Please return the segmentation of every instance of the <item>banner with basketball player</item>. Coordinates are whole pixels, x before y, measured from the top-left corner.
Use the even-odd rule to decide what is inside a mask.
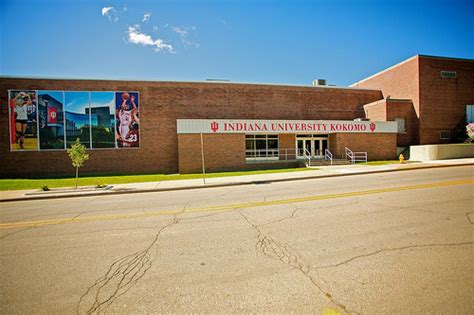
[[[116,121],[116,132],[117,148],[128,148],[139,147],[139,101],[138,92],[129,92],[126,91],[122,92],[116,92],[115,95]]]
[[[38,139],[37,134],[38,130],[37,125],[37,95],[36,91],[26,90],[19,90],[15,91],[9,91],[9,113],[10,135],[11,151],[24,150],[38,150]]]

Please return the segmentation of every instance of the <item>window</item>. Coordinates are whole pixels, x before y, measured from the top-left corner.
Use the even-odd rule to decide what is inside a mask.
[[[466,105],[466,122],[469,123],[474,123],[474,105]]]
[[[279,155],[278,145],[278,135],[246,135],[246,160],[259,160],[278,159]]]
[[[441,71],[441,77],[444,78],[456,78],[457,76],[457,72],[455,71]]]
[[[440,140],[449,140],[451,138],[450,135],[450,131],[440,131]]]
[[[400,133],[404,133],[406,132],[405,123],[405,118],[395,118],[395,120],[397,123],[397,132]]]

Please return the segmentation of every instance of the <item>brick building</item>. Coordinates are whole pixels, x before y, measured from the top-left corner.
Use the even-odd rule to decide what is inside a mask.
[[[399,151],[411,144],[443,143],[451,141],[459,128],[465,126],[466,114],[474,103],[474,60],[416,56],[348,87],[336,87],[324,85],[298,86],[212,82],[194,83],[180,82],[12,78],[0,77],[0,145],[1,177],[15,177],[72,174],[73,170],[65,150],[77,136],[90,150],[90,159],[83,168],[84,173],[188,173],[201,171],[203,150],[206,171],[234,170],[290,166],[305,158],[322,159],[329,153],[335,158],[346,158],[346,148],[359,152],[366,152],[369,160],[394,159]],[[27,122],[20,119],[22,107],[28,111]]]

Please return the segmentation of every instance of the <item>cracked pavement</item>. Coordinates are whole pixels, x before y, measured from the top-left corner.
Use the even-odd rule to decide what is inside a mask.
[[[474,166],[358,176],[354,178],[329,178],[262,185],[112,196],[4,203],[0,205],[0,223],[64,219],[60,224],[0,229],[0,314],[21,313],[53,314],[152,313],[319,313],[328,309],[350,314],[443,313],[472,314],[474,310],[474,238],[473,215],[474,191],[473,184],[439,185],[397,190],[391,188],[474,179]],[[333,195],[348,192],[366,191],[390,187],[389,193]],[[328,196],[317,200],[297,201],[308,196]],[[125,215],[139,212],[145,215],[127,218]],[[213,206],[227,206],[218,212]],[[288,202],[271,203],[285,198]],[[162,211],[162,215],[147,215]],[[253,206],[243,207],[243,202]]]

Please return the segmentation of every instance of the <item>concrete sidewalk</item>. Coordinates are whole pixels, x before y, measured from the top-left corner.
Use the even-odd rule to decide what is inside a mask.
[[[37,190],[22,190],[0,191],[0,202],[27,200],[34,200],[54,198],[66,198],[86,196],[108,195],[165,191],[195,189],[217,187],[243,185],[253,185],[266,183],[344,176],[351,176],[363,174],[391,172],[443,167],[450,167],[470,165],[474,165],[474,158],[461,159],[441,160],[411,163],[405,164],[390,164],[375,166],[362,164],[331,166],[321,166],[314,170],[306,170],[299,172],[278,173],[214,178],[200,179],[181,180],[154,182],[133,183],[125,184],[116,184],[106,189],[99,189],[91,187],[83,187],[77,190],[73,191],[69,189],[53,189],[52,191],[44,192]]]

